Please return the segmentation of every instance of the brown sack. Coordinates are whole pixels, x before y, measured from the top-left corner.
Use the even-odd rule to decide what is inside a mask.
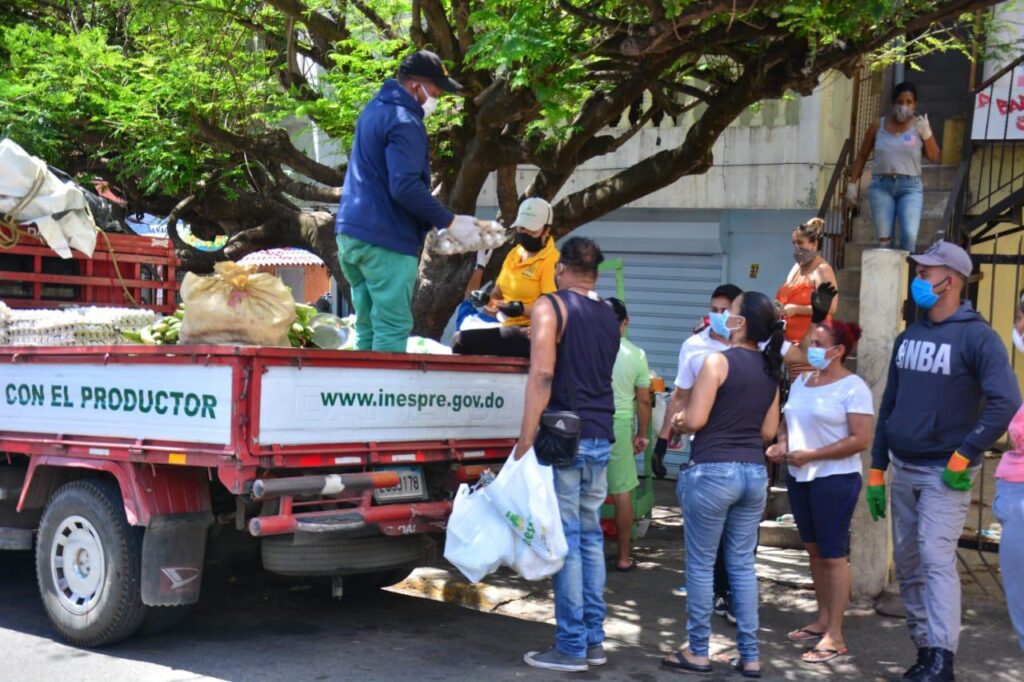
[[[253,272],[251,268],[229,261],[215,264],[215,274],[203,277],[189,272],[184,279],[181,290],[185,313],[180,330],[180,344],[242,344],[264,346],[290,346],[288,332],[296,317],[294,299],[289,289],[280,278],[270,274]]]

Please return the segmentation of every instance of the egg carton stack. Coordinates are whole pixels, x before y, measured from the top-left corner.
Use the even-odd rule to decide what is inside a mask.
[[[12,345],[39,346],[67,346],[112,345],[127,343],[121,332],[125,330],[133,330],[152,324],[157,317],[153,311],[122,308],[105,308],[89,307],[60,310],[13,310],[9,312],[6,336],[6,343]]]
[[[0,346],[8,345],[8,329],[10,314],[10,309],[0,300]]]

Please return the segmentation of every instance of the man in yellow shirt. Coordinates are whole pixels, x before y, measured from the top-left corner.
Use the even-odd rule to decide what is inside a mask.
[[[553,209],[547,201],[539,198],[528,198],[522,202],[513,226],[516,230],[516,244],[507,254],[496,282],[503,304],[499,309],[504,322],[500,328],[466,330],[453,336],[453,351],[462,354],[530,357],[530,344],[528,329],[534,304],[542,295],[556,291],[555,267],[559,259],[559,253],[550,234],[553,220]]]

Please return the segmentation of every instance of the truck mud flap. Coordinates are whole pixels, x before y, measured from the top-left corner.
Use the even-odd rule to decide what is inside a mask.
[[[143,541],[141,575],[141,601],[148,606],[176,606],[196,603],[199,599],[208,526],[214,521],[210,512],[153,516],[145,531]]]

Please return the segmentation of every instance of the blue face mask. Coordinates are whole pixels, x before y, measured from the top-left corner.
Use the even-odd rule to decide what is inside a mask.
[[[807,351],[807,359],[810,366],[817,370],[825,370],[833,360],[826,358],[826,355],[829,349],[814,347],[810,347]]]
[[[728,339],[731,334],[731,330],[725,325],[730,315],[729,311],[725,311],[721,313],[709,312],[709,321],[711,329],[714,333]]]
[[[926,280],[916,277],[913,281],[911,287],[911,294],[916,305],[925,310],[931,309],[940,298],[934,291],[934,287],[939,285],[933,285]],[[944,280],[938,284],[943,284]]]

